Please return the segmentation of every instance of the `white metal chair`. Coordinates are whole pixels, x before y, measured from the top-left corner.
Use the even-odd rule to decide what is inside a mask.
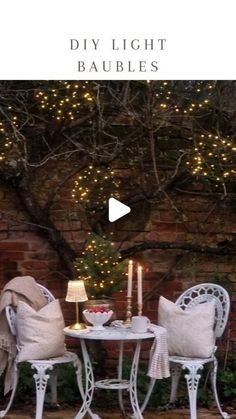
[[[170,403],[175,403],[177,396],[177,390],[182,369],[183,370],[187,370],[187,374],[185,376],[187,384],[190,407],[190,415],[191,419],[197,419],[197,393],[199,380],[201,376],[200,372],[206,364],[209,364],[212,389],[217,406],[220,413],[223,418],[230,418],[227,413],[222,411],[219,401],[217,391],[216,382],[218,363],[214,353],[210,358],[203,359],[201,358],[188,358],[177,356],[169,356],[170,363],[172,382],[170,399]],[[227,324],[230,306],[230,300],[227,291],[222,287],[216,284],[208,283],[204,283],[192,287],[184,292],[177,300],[175,304],[185,310],[189,310],[198,304],[214,300],[215,302],[215,324],[214,328],[215,338],[221,337]]]
[[[182,370],[187,370],[187,374],[185,376],[187,384],[190,408],[190,419],[197,419],[197,393],[199,381],[201,377],[200,370],[202,370],[204,365],[208,364],[210,368],[211,383],[214,396],[218,409],[222,417],[226,419],[230,417],[227,413],[222,411],[218,397],[216,383],[218,364],[215,353],[209,358],[190,358],[178,356],[169,356],[171,376],[172,380],[171,387],[171,392],[169,406],[173,405],[177,398],[177,390]],[[203,283],[192,287],[187,290],[177,299],[175,304],[185,310],[189,310],[198,304],[214,300],[215,302],[215,324],[214,328],[215,338],[221,337],[226,326],[229,314],[230,304],[229,296],[226,290],[222,287],[216,284],[210,283]],[[147,394],[141,408],[141,412],[143,412],[148,402],[155,384],[156,379],[151,379]],[[217,347],[215,347],[216,352]]]
[[[35,381],[36,393],[36,412],[35,419],[41,419],[43,414],[44,399],[48,380],[50,377],[51,399],[51,404],[57,404],[57,366],[62,364],[73,363],[76,371],[77,382],[82,398],[84,393],[82,383],[82,365],[76,354],[72,352],[66,351],[64,355],[59,357],[41,360],[28,360],[27,362],[31,364],[31,368],[36,370],[36,372],[33,376]],[[14,363],[14,384],[10,399],[6,409],[0,412],[0,418],[3,418],[9,410],[12,404],[15,394],[18,382],[19,374],[19,369],[17,360],[17,356]],[[11,305],[6,308],[6,315],[11,332],[17,339],[16,320],[16,314]],[[55,299],[51,292],[46,288],[41,285],[37,284],[40,288],[49,303]]]

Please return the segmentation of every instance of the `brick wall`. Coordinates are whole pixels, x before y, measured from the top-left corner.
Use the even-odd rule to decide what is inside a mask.
[[[0,287],[2,288],[7,281],[17,275],[32,275],[36,280],[49,288],[61,300],[66,322],[70,323],[74,317],[74,305],[63,301],[66,293],[67,280],[63,272],[56,253],[45,239],[41,238],[20,207],[16,198],[12,192],[0,186]],[[199,282],[219,281],[230,288],[232,307],[229,326],[230,332],[231,349],[236,349],[236,263],[234,257],[226,256],[211,256],[187,253],[180,250],[176,251],[149,250],[137,255],[133,258],[144,265],[144,292],[149,295],[144,304],[144,314],[148,315],[155,322],[157,318],[157,307],[159,294],[175,300],[183,290]],[[165,200],[153,207],[145,228],[132,237],[132,243],[126,241],[121,245],[125,247],[143,240],[178,241],[189,241],[206,245],[220,246],[228,242],[233,243],[235,238],[236,230],[236,214],[229,208],[214,201],[213,197],[202,197],[185,194],[171,197],[173,201]],[[86,237],[89,228],[86,222],[85,216],[71,200],[71,185],[67,185],[55,202],[52,212],[53,219],[75,249],[79,250]],[[124,318],[126,305],[125,290],[115,294],[118,318]],[[134,290],[133,307],[133,313],[136,313],[136,295]],[[168,278],[163,279],[170,270]],[[123,233],[118,237],[122,238]]]

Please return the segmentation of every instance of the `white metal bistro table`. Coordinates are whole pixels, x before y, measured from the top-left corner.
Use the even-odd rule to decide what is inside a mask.
[[[143,409],[140,409],[137,393],[137,379],[139,360],[142,341],[155,338],[153,332],[139,333],[135,333],[131,332],[130,328],[114,327],[109,326],[100,331],[89,328],[82,331],[77,331],[69,329],[68,327],[64,329],[65,334],[70,337],[79,338],[81,346],[85,372],[85,390],[83,394],[83,402],[79,411],[74,419],[81,419],[88,413],[92,419],[101,419],[98,415],[93,413],[90,408],[93,398],[94,388],[107,389],[113,389],[119,391],[119,402],[121,410],[124,412],[122,397],[122,390],[126,390],[129,391],[131,405],[133,410],[133,417],[136,419],[143,419],[142,412]],[[120,343],[118,366],[118,375],[117,379],[108,379],[95,381],[93,371],[92,365],[85,342],[87,340],[112,341],[119,341]],[[136,343],[129,380],[122,379],[123,350],[124,342],[133,341]]]

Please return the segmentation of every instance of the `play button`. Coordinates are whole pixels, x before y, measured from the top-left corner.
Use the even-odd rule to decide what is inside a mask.
[[[130,207],[124,204],[118,200],[114,198],[109,198],[108,203],[108,218],[110,222],[113,222],[123,217],[129,213],[130,213],[131,210]]]
[[[136,173],[116,169],[115,174],[110,171],[103,171],[101,176],[96,172],[96,181],[88,183],[87,172],[80,174],[82,184],[77,185],[82,189],[78,189],[79,197],[78,201],[84,208],[85,221],[86,225],[99,234],[103,234],[112,241],[131,242],[136,236],[142,237],[143,232],[150,232],[151,228],[150,219],[151,203],[147,198],[144,193],[145,188]],[[91,169],[90,178],[94,179],[94,174]],[[81,212],[81,207],[77,209]]]

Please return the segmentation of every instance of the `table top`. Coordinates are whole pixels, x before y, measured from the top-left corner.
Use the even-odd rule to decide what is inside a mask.
[[[91,326],[86,329],[82,330],[73,330],[68,327],[64,328],[64,331],[67,336],[73,337],[81,339],[104,340],[112,340],[129,341],[149,339],[154,338],[154,333],[150,332],[140,333],[133,333],[130,328],[126,327],[120,327],[108,326],[101,330],[93,330]]]

